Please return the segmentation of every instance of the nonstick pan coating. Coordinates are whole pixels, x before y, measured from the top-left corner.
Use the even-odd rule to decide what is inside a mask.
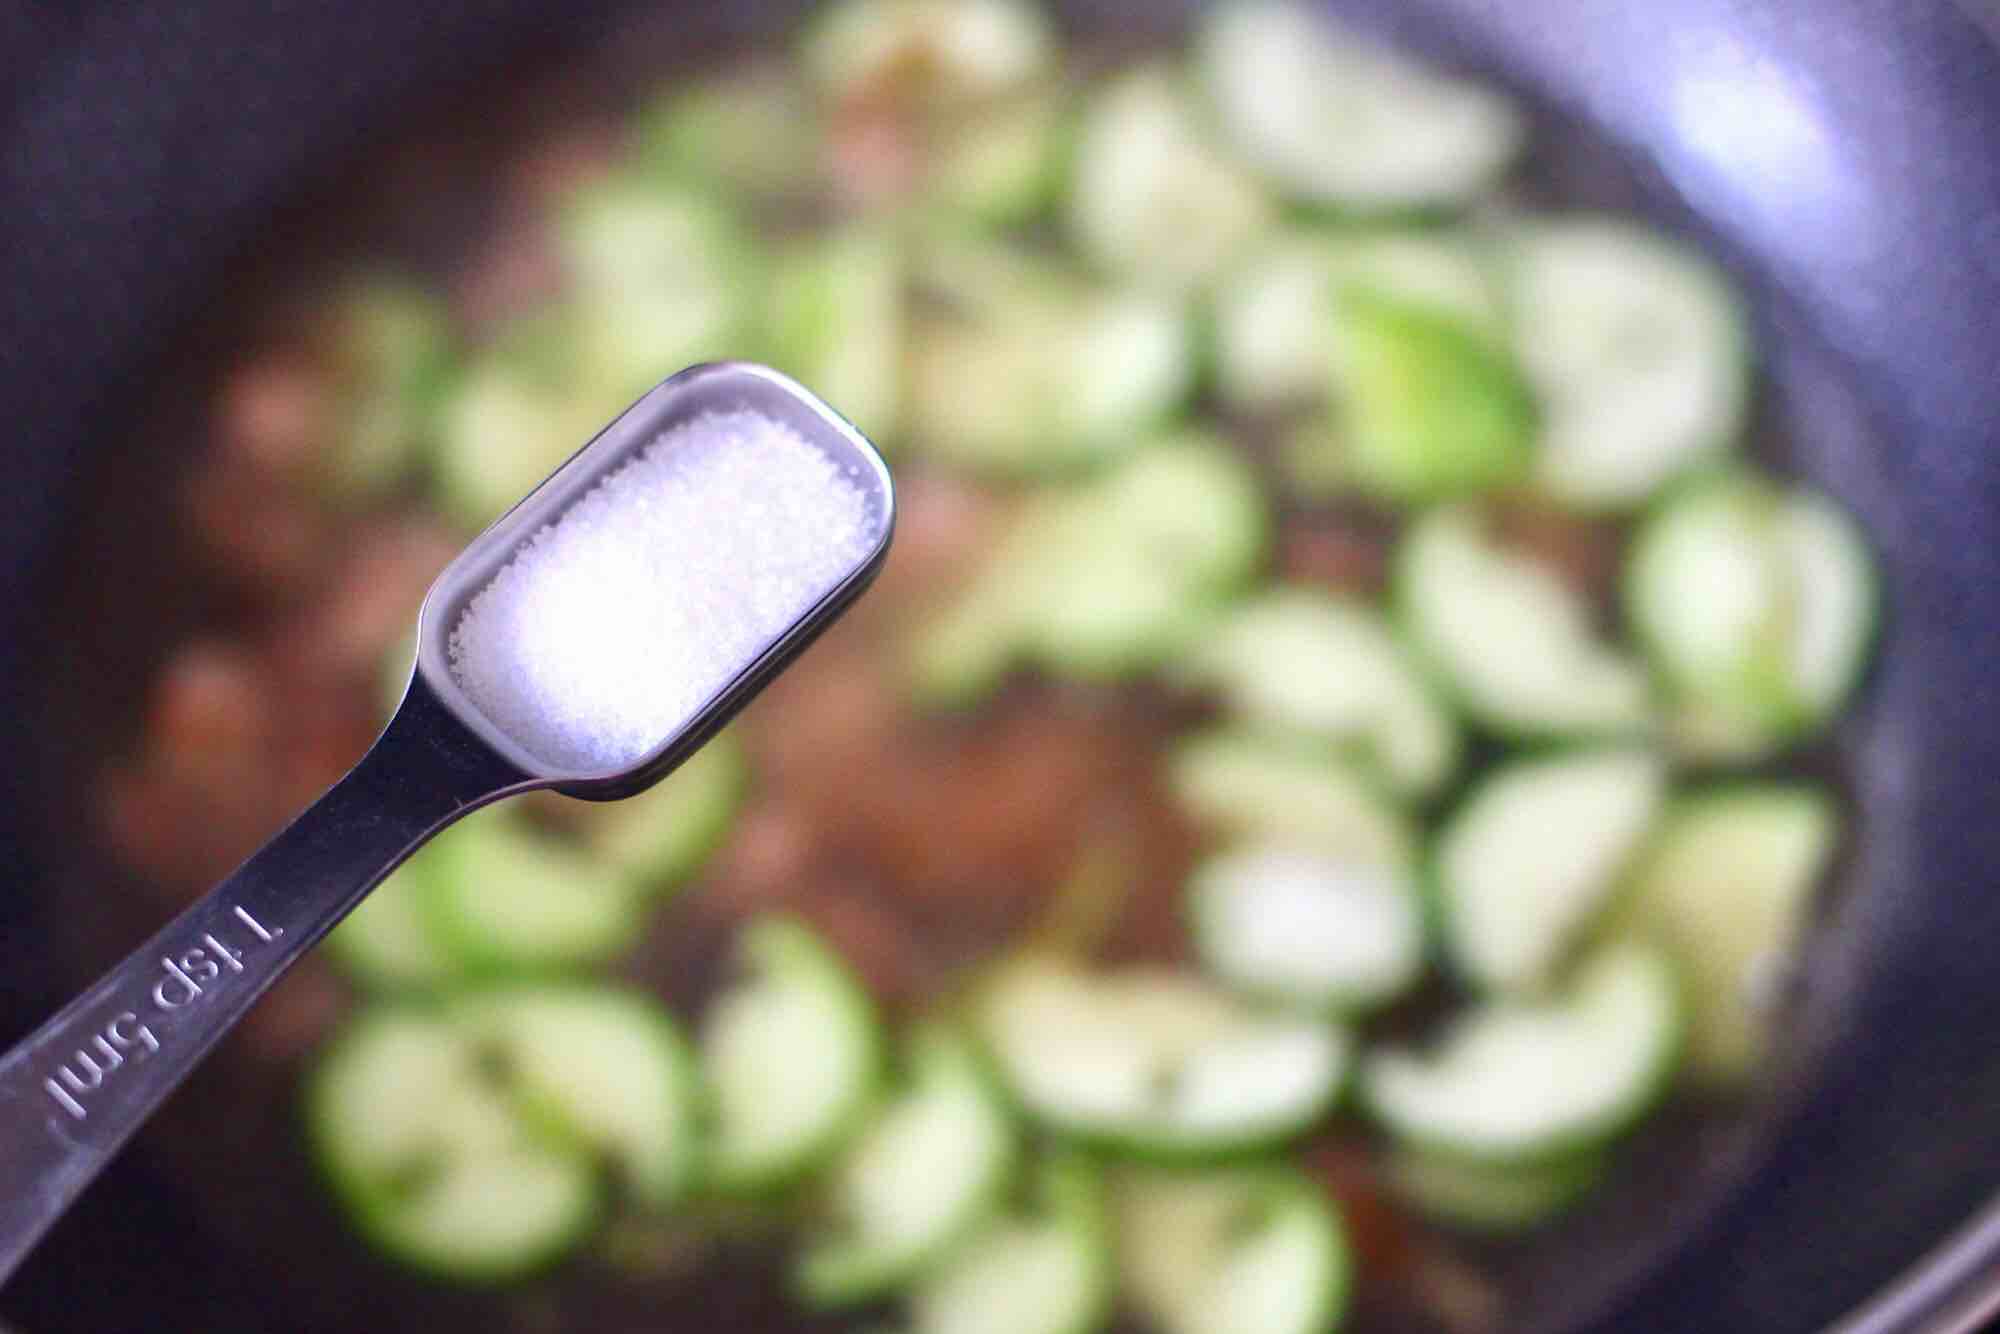
[[[1771,434],[1791,462],[1859,511],[1885,552],[1890,613],[1883,662],[1844,741],[1862,824],[1768,1103],[1715,1146],[1713,1177],[1633,1182],[1635,1206],[1567,1242],[1550,1274],[1553,1324],[1599,1328],[1810,1329],[1835,1318],[1894,1276],[2000,1186],[2000,899],[1988,881],[2000,858],[1995,593],[2000,567],[2000,153],[2000,58],[1989,17],[1939,0],[1802,0],[1760,5],[1703,0],[1620,6],[1408,0],[1389,15],[1340,6],[1448,60],[1491,74],[1587,132],[1556,130],[1560,197],[1642,210],[1705,239],[1748,285],[1762,326]],[[12,763],[0,788],[0,831],[11,836],[13,880],[0,902],[0,1037],[20,1034],[84,979],[85,965],[50,948],[91,904],[90,857],[42,836],[61,740],[33,732],[38,680],[63,671],[61,626],[89,611],[41,598],[76,497],[111,467],[170,345],[198,323],[217,277],[247,254],[287,244],[285,201],[528,49],[601,45],[613,31],[607,5],[500,0],[304,9],[229,1],[204,7],[100,5],[43,39],[44,61],[10,83],[0,121],[0,418],[11,432],[10,481],[0,492],[0,676]],[[287,1276],[250,1271],[139,1154],[111,1175],[0,1302],[30,1329],[144,1328],[157,1320],[221,1330],[269,1328]],[[782,8],[689,8],[689,41],[758,28]],[[1134,26],[1130,8],[1096,1],[1066,10],[1079,30]],[[212,1072],[182,1096],[226,1088]]]

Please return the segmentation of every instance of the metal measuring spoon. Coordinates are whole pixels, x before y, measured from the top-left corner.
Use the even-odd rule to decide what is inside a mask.
[[[396,714],[357,765],[243,865],[0,1060],[0,1282],[7,1276],[131,1135],[271,984],[422,844],[461,816],[503,797],[545,787],[594,801],[624,798],[646,789],[697,750],[867,588],[885,559],[894,523],[893,485],[881,458],[860,434],[802,387],[765,367],[720,362],[685,370],[644,396],[464,550],[430,587],[421,612],[414,672]],[[835,586],[774,637],[654,750],[617,771],[587,772],[553,768],[491,722],[461,690],[449,665],[448,640],[466,606],[536,533],[665,430],[706,413],[748,409],[789,427],[822,451],[863,491],[872,544]]]

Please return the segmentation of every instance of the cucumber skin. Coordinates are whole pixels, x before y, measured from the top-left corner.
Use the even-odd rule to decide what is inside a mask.
[[[609,1196],[599,1176],[592,1201],[567,1231],[550,1238],[547,1243],[506,1261],[479,1266],[440,1265],[407,1250],[389,1220],[394,1207],[377,1185],[341,1170],[328,1146],[342,1133],[338,1126],[330,1125],[320,1107],[322,1085],[337,1074],[339,1058],[350,1047],[364,1039],[371,1029],[413,1013],[443,1022],[440,1006],[428,1001],[398,999],[376,1004],[351,1023],[321,1052],[302,1089],[299,1114],[316,1172],[351,1224],[378,1255],[409,1272],[456,1285],[501,1286],[520,1282],[551,1270],[583,1243],[605,1213]]]
[[[899,1255],[873,1257],[873,1264],[847,1266],[847,1272],[830,1281],[813,1278],[805,1255],[792,1267],[790,1291],[808,1311],[831,1312],[866,1303],[896,1291],[931,1272],[996,1212],[1019,1171],[1022,1153],[1017,1121],[1009,1114],[1008,1100],[981,1046],[942,1021],[926,1021],[905,1041],[908,1046],[927,1042],[949,1044],[989,1106],[1008,1127],[1003,1144],[986,1178],[966,1202],[960,1216],[926,1243]]]
[[[1524,748],[1486,771],[1460,795],[1423,848],[1418,875],[1427,939],[1435,966],[1456,984],[1476,994],[1506,994],[1520,989],[1471,975],[1452,946],[1455,895],[1442,871],[1441,855],[1445,838],[1498,779],[1523,768],[1610,751],[1644,749],[1622,741],[1581,741],[1570,745],[1553,739],[1540,746]],[[1597,938],[1592,927],[1613,917],[1632,869],[1642,861],[1653,838],[1657,836],[1672,798],[1665,786],[1656,800],[1652,826],[1628,853],[1624,865],[1613,875],[1613,884],[1591,914],[1576,928],[1554,971],[1563,972],[1563,959],[1572,960]]]
[[[1478,707],[1433,653],[1427,651],[1414,614],[1415,553],[1406,531],[1398,538],[1391,558],[1387,599],[1399,639],[1405,644],[1433,691],[1470,727],[1522,756],[1546,755],[1574,747],[1643,744],[1657,741],[1661,729],[1657,720],[1636,723],[1630,727],[1578,728],[1554,730],[1523,726],[1496,717]],[[1638,655],[1650,683],[1654,710],[1668,695],[1649,652]]]
[[[1260,1128],[1259,1134],[1194,1140],[1182,1135],[1165,1135],[1050,1114],[1025,1102],[1004,1075],[999,1055],[982,1035],[975,1043],[979,1059],[998,1098],[1017,1123],[1038,1128],[1089,1153],[1166,1170],[1222,1167],[1260,1159],[1299,1139],[1343,1106],[1356,1079],[1359,1063],[1351,1042],[1340,1074],[1321,1099],[1285,1122]],[[987,990],[999,980],[996,975],[980,989]],[[976,1011],[982,1002],[976,998],[970,1007]]]
[[[641,1196],[640,1204],[656,1210],[678,1202],[700,1178],[700,1149],[697,1131],[699,1074],[692,1047],[672,1014],[651,995],[625,985],[540,978],[519,981],[480,983],[463,990],[454,998],[456,1003],[475,1006],[485,997],[526,997],[586,994],[601,1007],[615,1007],[636,1026],[644,1027],[657,1043],[671,1071],[672,1097],[677,1106],[676,1120],[683,1133],[682,1144],[666,1182]],[[604,1157],[615,1157],[615,1149],[590,1145],[583,1132],[571,1124],[571,1114],[552,1098],[521,1098],[522,1116],[555,1138],[584,1147]],[[447,1002],[445,1011],[448,1017],[453,1003]]]
[[[1639,1090],[1613,1114],[1571,1134],[1553,1137],[1530,1148],[1511,1153],[1484,1153],[1446,1137],[1418,1135],[1397,1130],[1369,1095],[1367,1078],[1356,1078],[1356,1106],[1400,1142],[1422,1152],[1493,1168],[1511,1167],[1538,1168],[1598,1150],[1636,1127],[1663,1102],[1676,1083],[1687,1047],[1689,1007],[1682,973],[1669,962],[1667,970],[1674,986],[1669,1034],[1660,1055]]]
[[[1381,995],[1360,995],[1344,990],[1325,996],[1303,994],[1283,987],[1254,986],[1228,978],[1204,962],[1204,972],[1222,986],[1257,1003],[1336,1021],[1361,1017],[1393,1004],[1422,983],[1435,937],[1420,867],[1389,868],[1402,872],[1417,909],[1419,928],[1419,960],[1401,986]],[[1199,887],[1192,877],[1180,898],[1180,914],[1184,930],[1193,942],[1197,959],[1206,953],[1200,942],[1214,929],[1206,923]],[[1337,1108],[1351,1079],[1343,1079],[1331,1106]]]
[[[1324,1254],[1330,1258],[1326,1280],[1314,1298],[1314,1312],[1301,1326],[1309,1334],[1329,1334],[1340,1327],[1352,1296],[1354,1259],[1338,1204],[1323,1187],[1303,1174],[1295,1164],[1281,1160],[1266,1160],[1235,1169],[1241,1175],[1246,1192],[1254,1192],[1259,1203],[1268,1205],[1275,1198],[1271,1211],[1288,1206],[1308,1210]],[[1186,1170],[1184,1166],[1156,1165],[1148,1169],[1172,1175]]]
[[[1677,759],[1696,771],[1733,770],[1753,766],[1822,739],[1837,727],[1869,675],[1887,633],[1888,599],[1876,553],[1850,512],[1822,494],[1817,498],[1834,507],[1846,522],[1866,558],[1860,570],[1866,581],[1866,621],[1841,687],[1835,693],[1833,702],[1819,716],[1778,701],[1737,700],[1759,715],[1759,733],[1741,738],[1744,747],[1724,753],[1676,754]],[[1663,489],[1646,509],[1628,540],[1619,578],[1618,595],[1626,624],[1641,648],[1658,697],[1668,702],[1670,714],[1709,691],[1701,685],[1680,680],[1666,665],[1673,655],[1648,630],[1647,619],[1633,611],[1640,604],[1637,553],[1679,503],[1695,500],[1706,490],[1751,484],[1782,487],[1785,482],[1760,477],[1739,461],[1698,467]]]
[[[1593,1151],[1524,1168],[1493,1166],[1406,1149],[1390,1159],[1384,1172],[1390,1184],[1418,1213],[1454,1229],[1489,1236],[1508,1235],[1535,1228],[1573,1207],[1602,1183],[1607,1171],[1604,1152]]]
[[[710,1158],[701,1177],[701,1186],[722,1195],[763,1200],[788,1193],[842,1151],[866,1125],[884,1077],[888,1054],[884,1025],[874,1001],[840,956],[801,920],[788,914],[755,922],[744,931],[767,933],[784,953],[813,956],[792,965],[815,970],[847,1018],[864,1031],[870,1071],[867,1085],[849,1107],[815,1139],[788,1156],[753,1171],[724,1173]]]
[[[1642,910],[1637,897],[1655,849],[1667,846],[1680,828],[1717,810],[1745,803],[1814,806],[1816,815],[1832,826],[1813,887],[1805,892],[1808,902],[1823,889],[1845,835],[1840,804],[1825,789],[1804,781],[1770,782],[1734,777],[1683,795],[1671,801],[1616,899],[1607,907],[1601,935],[1607,939],[1630,937],[1654,941],[1671,955],[1678,953],[1676,943],[1649,933],[1645,923],[1632,920]],[[1753,1072],[1732,1062],[1719,1063],[1704,1045],[1700,1019],[1704,999],[1689,988],[1684,993],[1684,1052],[1688,1081],[1703,1091],[1727,1093],[1745,1083]],[[1698,968],[1679,964],[1681,974],[1691,981]],[[1800,942],[1794,938],[1790,947],[1795,950]]]

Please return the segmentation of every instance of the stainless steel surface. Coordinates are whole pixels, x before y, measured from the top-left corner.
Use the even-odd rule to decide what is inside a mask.
[[[548,787],[599,800],[628,796],[649,786],[693,753],[868,585],[886,556],[894,519],[893,489],[882,459],[854,429],[795,383],[761,367],[732,363],[693,368],[664,382],[622,415],[463,551],[432,586],[421,615],[416,669],[394,718],[356,766],[261,850],[0,1060],[0,1282],[6,1278],[125,1142],[276,980],[424,842],[472,810],[515,793]],[[604,474],[669,426],[701,412],[745,407],[779,418],[830,453],[867,487],[880,540],[834,589],[797,619],[655,751],[616,772],[575,773],[551,769],[492,726],[452,681],[445,645],[460,611],[529,536],[556,517]]]

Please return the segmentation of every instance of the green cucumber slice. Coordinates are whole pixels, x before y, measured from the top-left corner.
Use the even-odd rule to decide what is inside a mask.
[[[1855,523],[1829,500],[1802,487],[1788,487],[1736,470],[1699,483],[1674,497],[1642,527],[1628,555],[1625,597],[1628,618],[1676,698],[1672,734],[1678,750],[1700,761],[1754,761],[1809,735],[1835,714],[1859,681],[1875,632],[1878,594],[1873,558]]]
[[[1433,858],[1443,944],[1458,973],[1477,987],[1530,990],[1543,984],[1610,901],[1655,822],[1665,796],[1666,772],[1658,756],[1641,749],[1611,748],[1506,763],[1486,777],[1440,830]]]
[[[1031,88],[953,127],[933,149],[922,202],[944,213],[995,227],[1020,222],[1039,214],[1054,199],[1062,182],[1074,132],[1073,118],[1067,99],[1055,88]]]
[[[976,1054],[961,1037],[940,1025],[926,1025],[905,1040],[902,1082],[832,1168],[822,1199],[823,1214],[806,1237],[794,1271],[795,1289],[812,1308],[843,1307],[866,1301],[901,1286],[943,1262],[994,1208],[1013,1170],[1016,1156],[1015,1132]]]
[[[1361,603],[1300,588],[1282,588],[1242,605],[1175,666],[1179,678],[1189,686],[1215,688],[1235,715],[1255,728],[1314,736],[1348,751],[1400,793],[1417,796],[1435,791],[1456,767],[1461,741],[1452,719],[1433,695],[1427,681],[1381,616]]]
[[[900,245],[890,233],[868,226],[853,226],[789,246],[776,261],[769,283],[766,311],[769,362],[809,387],[876,441],[893,440],[897,429],[903,357],[903,266]]]
[[[1607,1156],[1601,1151],[1588,1151],[1547,1163],[1491,1165],[1405,1147],[1394,1151],[1383,1172],[1392,1190],[1428,1218],[1469,1231],[1502,1234],[1537,1227],[1572,1207],[1604,1179]]]
[[[611,958],[636,939],[642,921],[640,896],[616,869],[550,837],[523,826],[502,808],[469,816],[433,840],[424,905],[434,938],[467,969],[484,972],[561,969],[593,964]]]
[[[770,916],[746,925],[737,947],[742,974],[710,1004],[699,1031],[699,1054],[709,1102],[706,1184],[726,1194],[757,1193],[785,1185],[831,1158],[859,1126],[880,1079],[882,1060],[880,1023],[871,1001],[844,961],[801,921]]]
[[[1094,976],[1053,960],[1030,958],[1008,966],[990,984],[978,1004],[982,1029],[1015,1100],[1035,1119],[1051,1129],[1125,1153],[1164,1160],[1204,1159],[1263,1150],[1301,1134],[1329,1110],[1345,1081],[1351,1051],[1347,1034],[1330,1022],[1262,1012],[1191,976],[1145,968]]]
[[[1431,1151],[1495,1164],[1557,1159],[1605,1142],[1637,1121],[1665,1092],[1680,1052],[1683,1017],[1677,979],[1662,954],[1637,945],[1617,945],[1587,959],[1565,990],[1554,999],[1489,1001],[1461,1015],[1427,1053],[1392,1047],[1368,1054],[1361,1066],[1361,1097],[1377,1119],[1401,1141]]]
[[[821,125],[810,91],[792,69],[780,61],[754,61],[688,85],[677,80],[668,92],[640,109],[634,128],[635,157],[642,170],[661,181],[709,183],[754,196],[777,198],[809,192],[820,180]]]
[[[593,855],[630,878],[636,887],[657,891],[676,887],[694,875],[727,834],[748,790],[748,766],[742,745],[733,732],[723,732],[710,740],[665,778],[639,796],[591,807],[584,828],[585,844]]]
[[[1343,294],[1332,366],[1337,400],[1336,416],[1353,482],[1365,491],[1394,503],[1419,504],[1496,488],[1524,477],[1533,461],[1536,408],[1517,367],[1489,340],[1429,306],[1357,288]]]
[[[576,1140],[615,1168],[619,1180],[635,1200],[652,1209],[668,1206],[682,1195],[692,1179],[697,1144],[695,1082],[693,1059],[671,1015],[650,996],[609,987],[565,984],[528,984],[473,992],[450,1003],[448,1019],[475,1044],[485,1061],[495,1064],[524,1115]]]
[[[1121,679],[1166,661],[1207,624],[1219,604],[1249,581],[1261,563],[1269,534],[1263,498],[1247,462],[1217,441],[1190,433],[1152,445],[1097,479],[1044,494],[1029,504],[971,588],[921,634],[912,670],[918,694],[931,702],[965,703],[988,691],[1015,662],[1031,663],[1057,675],[1096,680]]]
[[[1090,1334],[1104,1325],[1111,1305],[1113,1279],[1103,1190],[1096,1168],[1082,1158],[1062,1157],[1038,1164],[1031,1175],[1028,1199],[984,1225],[938,1270],[917,1283],[908,1297],[909,1327],[913,1334]]]
[[[476,1042],[432,1011],[392,1006],[370,1011],[335,1039],[308,1080],[305,1099],[307,1135],[336,1201],[360,1234],[387,1256],[412,1267],[462,1282],[496,1282],[517,1278],[547,1266],[574,1247],[599,1216],[603,1197],[598,1173],[581,1148],[533,1134],[508,1099],[482,1072]]]
[[[459,961],[438,939],[431,926],[426,900],[437,855],[430,844],[416,853],[373,891],[325,937],[324,948],[349,976],[366,987],[390,990],[431,988],[460,977],[463,971]]]
[[[1526,227],[1514,246],[1511,280],[1515,351],[1544,408],[1534,482],[1552,497],[1585,509],[1635,506],[1683,472],[1734,448],[1749,402],[1749,339],[1739,301],[1711,262],[1640,226],[1608,219],[1576,218]]]
[[[1132,1306],[1163,1334],[1327,1334],[1339,1326],[1349,1301],[1352,1265],[1338,1213],[1327,1196],[1294,1170],[1274,1166],[1215,1173],[1129,1173],[1114,1188],[1114,1228],[1121,1279]]]
[[[1405,867],[1355,861],[1278,843],[1250,843],[1209,858],[1195,869],[1188,887],[1188,911],[1196,950],[1205,968],[1228,985],[1251,994],[1310,1008],[1349,1012],[1378,1006],[1397,997],[1418,979],[1425,958],[1421,903]]]
[[[1709,1086],[1729,1088],[1751,1079],[1767,1049],[1775,981],[1783,976],[1840,834],[1834,802],[1824,792],[1804,786],[1766,784],[1723,787],[1683,797],[1673,805],[1633,874],[1609,929],[1653,941],[1672,952],[1688,979],[1690,1073]]]
[[[1046,75],[1059,57],[1057,38],[1041,9],[1022,0],[843,0],[829,8],[807,28],[800,57],[810,79],[834,104],[871,105],[890,98],[922,109],[949,110],[997,97]]]
[[[1101,90],[1085,114],[1078,141],[1067,220],[1079,248],[1102,270],[1144,284],[1185,291],[1214,277],[1271,223],[1271,209],[1260,185],[1210,145],[1178,76],[1168,67],[1154,63],[1123,73]]]
[[[1611,645],[1593,628],[1587,599],[1547,568],[1494,542],[1489,517],[1470,504],[1431,511],[1405,536],[1397,557],[1397,603],[1413,639],[1478,721],[1506,738],[1645,732],[1653,717],[1649,680],[1639,661]]]
[[[1188,313],[1181,301],[1168,294],[1098,287],[1064,266],[1010,247],[961,239],[956,244],[934,243],[919,254],[919,282],[938,299],[932,309],[912,323],[906,368],[908,422],[912,439],[938,460],[975,471],[1008,475],[1062,472],[1096,465],[1136,449],[1185,400],[1195,385],[1196,355]]]
[[[429,447],[436,432],[436,414],[454,351],[448,313],[437,296],[409,282],[373,275],[341,290],[333,317],[336,345],[334,353],[341,407],[340,437],[333,459],[331,482],[340,494],[366,494],[390,488],[408,477]]]
[[[712,194],[688,187],[623,175],[595,185],[573,196],[558,224],[558,249],[576,286],[574,339],[582,388],[593,402],[608,404],[607,417],[669,375],[695,363],[741,354],[746,348],[762,278],[748,236],[734,213]]]
[[[1375,231],[1359,234],[1298,232],[1264,247],[1231,271],[1216,297],[1214,322],[1217,384],[1225,401],[1248,412],[1323,401],[1329,390],[1328,370],[1340,351],[1343,293],[1358,291],[1422,307],[1455,320],[1468,330],[1498,340],[1502,331],[1499,292],[1490,265],[1468,237],[1453,231]]]
[[[511,346],[502,345],[475,357],[448,392],[439,410],[439,441],[434,465],[437,499],[451,518],[470,531],[483,528],[521,499],[599,430],[610,415],[573,393],[562,380],[524,362]]]
[[[1314,8],[1287,0],[1240,0],[1213,10],[1197,39],[1197,63],[1217,117],[1241,153],[1290,196],[1352,210],[1410,210],[1460,206],[1494,183],[1518,153],[1526,136],[1522,118],[1498,93],[1415,65],[1336,26]]]
[[[1178,743],[1168,761],[1168,780],[1178,800],[1196,822],[1208,830],[1228,837],[1267,838],[1367,866],[1406,867],[1414,860],[1415,835],[1406,817],[1347,763],[1319,751],[1252,733],[1212,730]]]

